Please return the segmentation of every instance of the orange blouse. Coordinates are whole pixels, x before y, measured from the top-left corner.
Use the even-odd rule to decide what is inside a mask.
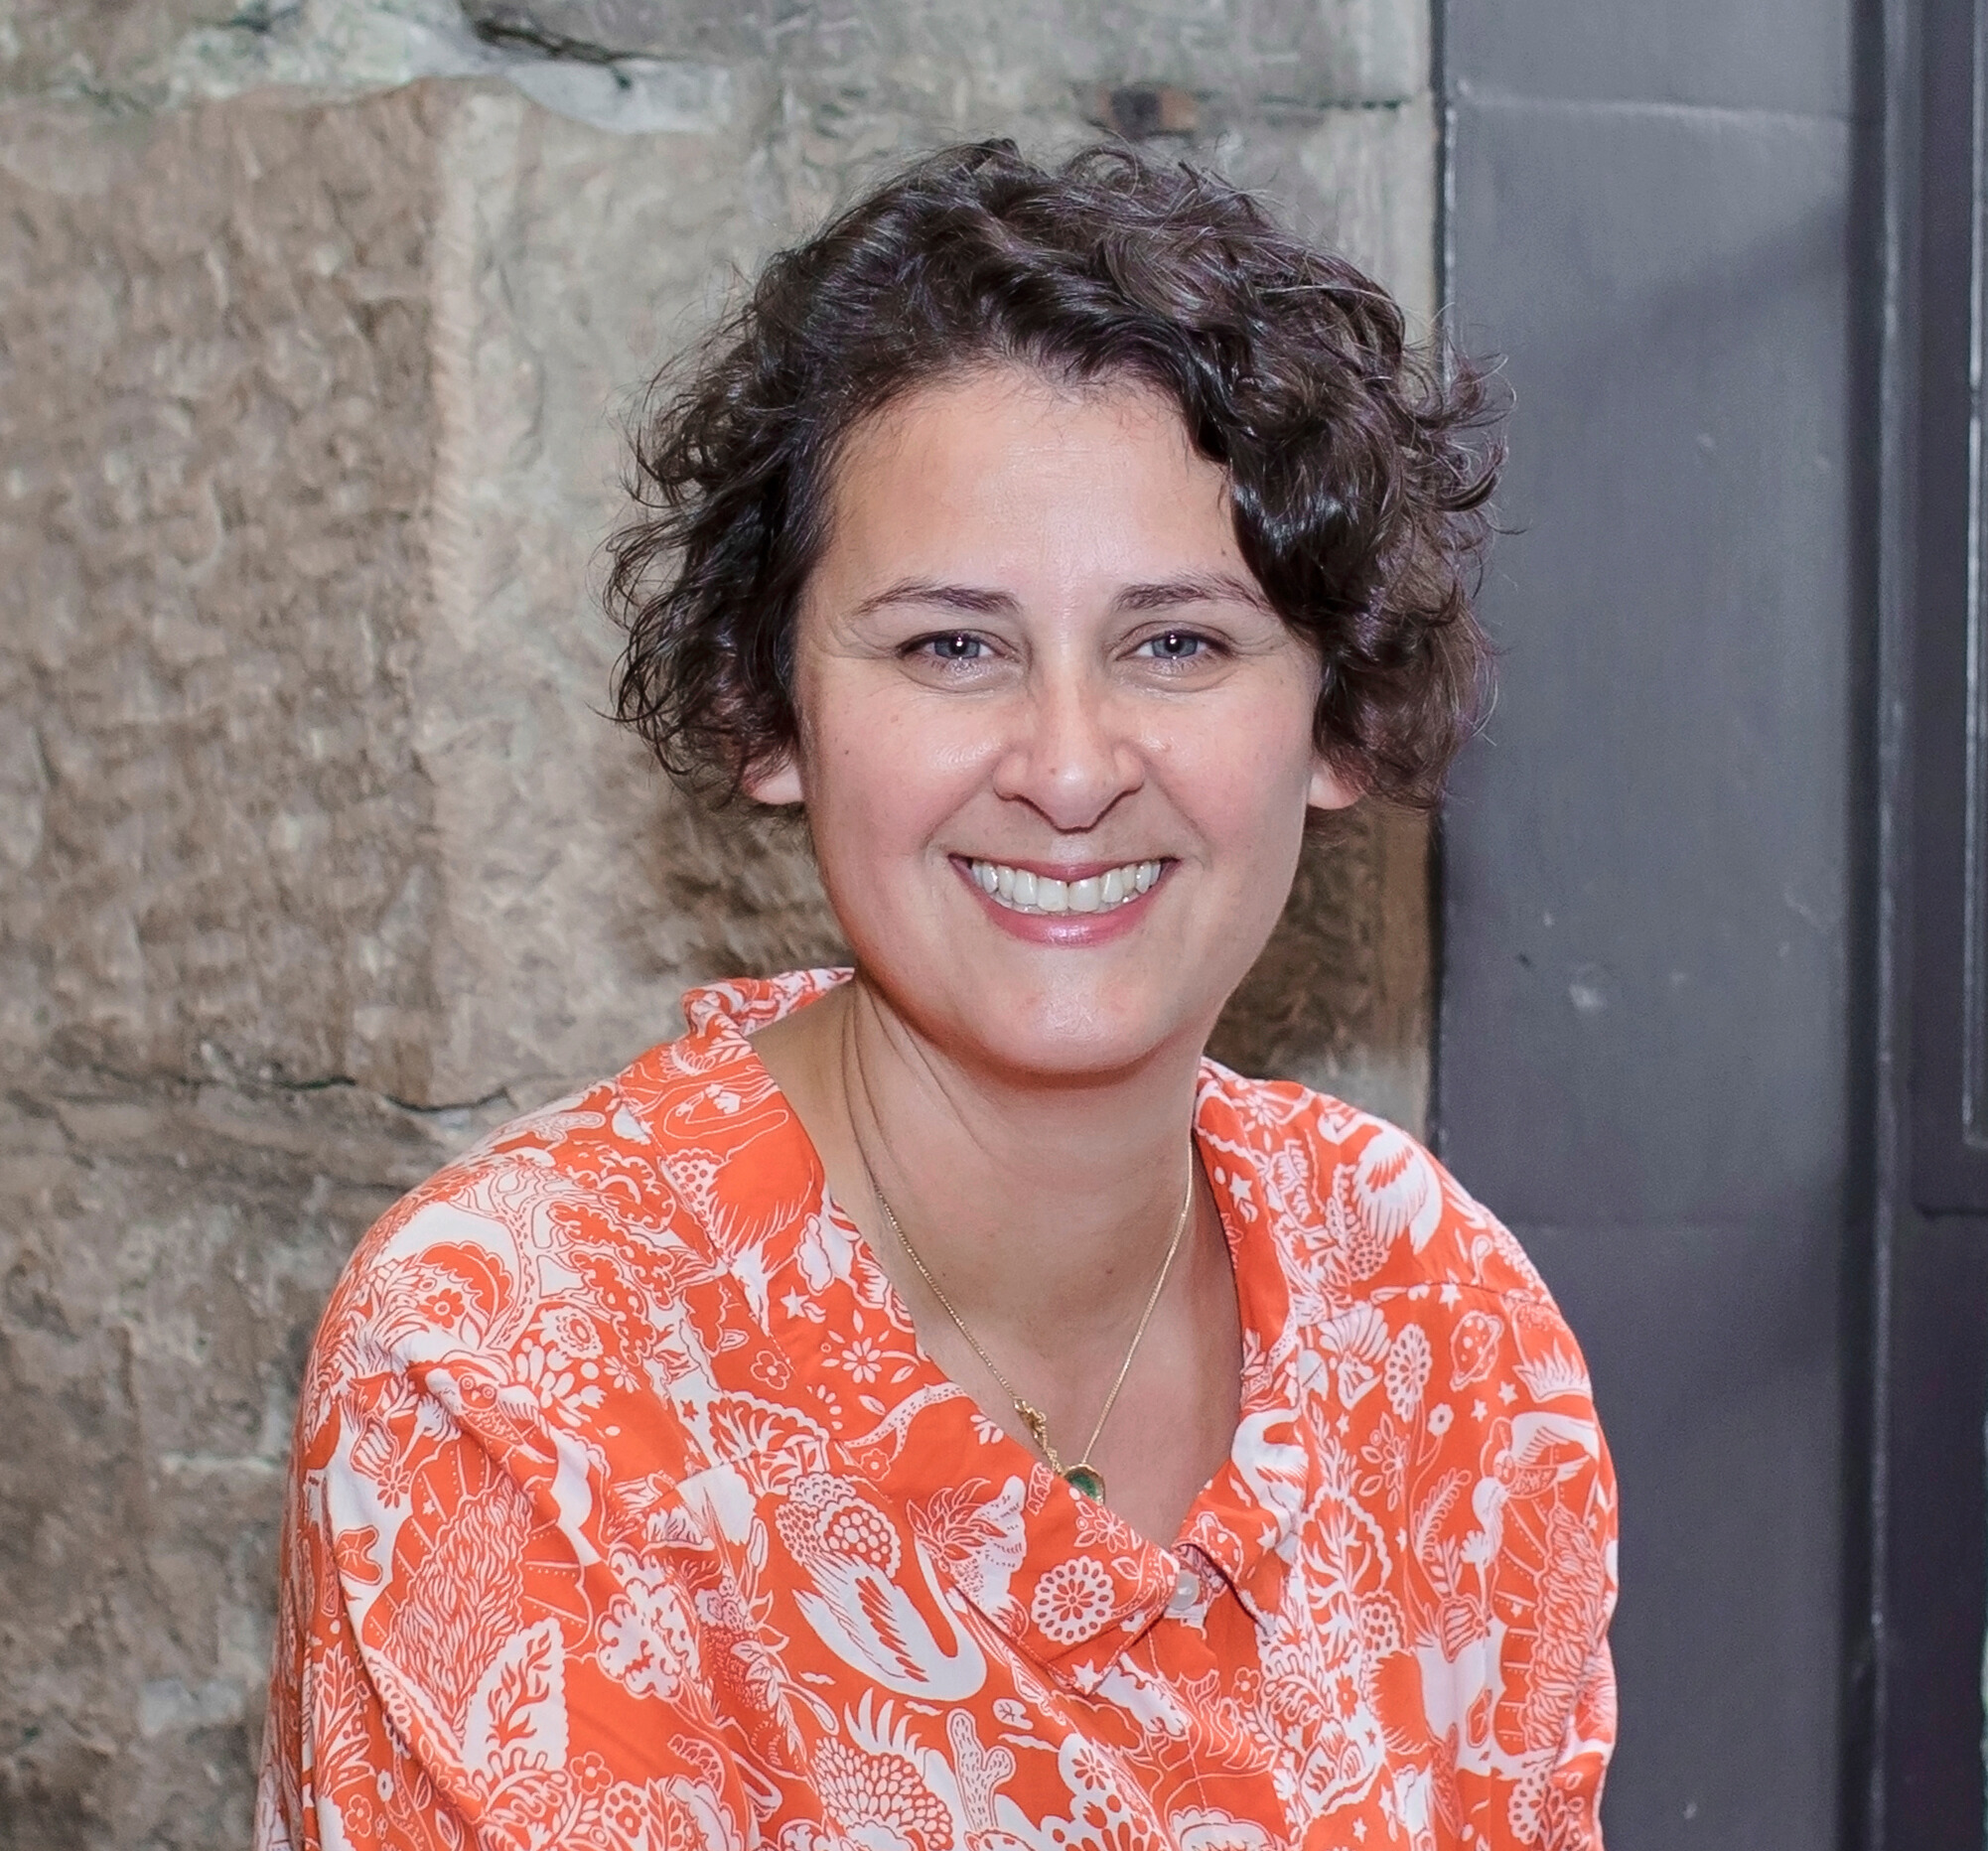
[[[1328,1097],[1204,1066],[1196,1134],[1229,1236],[1245,1341],[1242,1413],[1231,1454],[1169,1549],[1074,1493],[999,1429],[920,1350],[902,1303],[826,1190],[813,1150],[745,1037],[839,980],[822,971],[692,992],[689,1034],[580,1096],[507,1126],[400,1203],[365,1237],[325,1315],[305,1380],[289,1492],[274,1676],[258,1807],[260,1848],[601,1847],[619,1851],[1094,1851],[1600,1846],[1597,1806],[1616,1717],[1605,1631],[1615,1591],[1616,1494],[1580,1352],[1515,1241],[1402,1132]]]

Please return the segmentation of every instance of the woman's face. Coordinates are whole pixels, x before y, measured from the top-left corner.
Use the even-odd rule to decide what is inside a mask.
[[[961,1060],[1043,1079],[1107,1075],[1177,1043],[1199,1047],[1271,931],[1294,875],[1307,806],[1341,807],[1353,795],[1312,749],[1318,660],[1265,603],[1237,550],[1223,472],[1193,452],[1176,408],[1135,382],[1064,389],[1020,368],[978,372],[915,393],[854,433],[835,475],[828,540],[796,619],[797,755],[749,785],[763,801],[804,803],[829,900],[868,978],[918,1031]]]

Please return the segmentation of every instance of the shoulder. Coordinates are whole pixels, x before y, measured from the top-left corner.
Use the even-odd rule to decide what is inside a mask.
[[[1245,1186],[1259,1197],[1260,1219],[1289,1293],[1287,1332],[1301,1350],[1331,1358],[1392,1346],[1412,1324],[1420,1335],[1405,1340],[1407,1350],[1442,1358],[1447,1381],[1491,1403],[1553,1405],[1594,1425],[1591,1379],[1580,1346],[1531,1260],[1497,1217],[1466,1192],[1419,1140],[1383,1119],[1292,1082],[1252,1080],[1216,1068],[1204,1088],[1203,1135],[1223,1124]]]
[[[1399,1422],[1425,1421],[1448,1455],[1510,1476],[1514,1459],[1554,1454],[1552,1477],[1584,1479],[1593,1497],[1582,1509],[1598,1551],[1612,1550],[1614,1483],[1582,1350],[1537,1271],[1503,1223],[1466,1193],[1417,1139],[1382,1119],[1294,1083],[1252,1080],[1214,1068],[1204,1078],[1203,1140],[1236,1165],[1229,1192],[1254,1195],[1255,1225],[1267,1238],[1289,1297],[1283,1336],[1297,1356],[1312,1414],[1342,1437],[1358,1427],[1357,1406],[1374,1386]]]
[[[659,1408],[662,1383],[694,1368],[710,1345],[696,1334],[693,1305],[710,1321],[728,1316],[722,1271],[698,1206],[725,1140],[709,1131],[750,1116],[693,1037],[653,1049],[621,1073],[497,1128],[397,1203],[368,1231],[350,1258],[321,1323],[305,1383],[299,1436],[307,1441],[338,1405],[402,1405],[410,1395],[438,1400],[460,1424],[474,1425],[472,1403],[521,1413],[528,1398],[551,1427],[577,1436],[614,1417],[601,1412],[630,1393]]]
[[[1265,1221],[1288,1264],[1329,1294],[1451,1286],[1550,1305],[1551,1298],[1530,1259],[1496,1216],[1467,1193],[1418,1139],[1384,1119],[1294,1082],[1246,1078],[1208,1063],[1203,1083],[1203,1138],[1231,1151],[1260,1202]]]

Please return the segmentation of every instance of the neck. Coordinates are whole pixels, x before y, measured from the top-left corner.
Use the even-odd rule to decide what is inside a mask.
[[[753,1039],[821,1156],[834,1197],[858,1224],[911,1314],[925,1353],[1013,1438],[1063,1467],[1085,1466],[1109,1485],[1113,1507],[1144,1534],[1168,1540],[1232,1446],[1239,1410],[1242,1338],[1229,1253],[1215,1201],[1194,1158],[1191,1131],[1201,1043],[1161,1051],[1132,1069],[1081,1083],[1003,1073],[951,1057],[861,978]],[[894,1236],[879,1198],[887,1199],[912,1247]],[[1162,1271],[1177,1226],[1183,1231],[1175,1266]],[[1193,1180],[1188,1220],[1179,1219]]]
[[[899,1273],[898,1257],[868,1199],[873,1184],[961,1318],[979,1335],[1052,1355],[1060,1345],[1120,1336],[1152,1287],[1189,1184],[1199,1044],[1164,1050],[1125,1072],[1053,1084],[963,1062],[923,1035],[860,974],[853,983],[755,1041],[820,1150],[837,1199],[869,1232],[888,1271]]]

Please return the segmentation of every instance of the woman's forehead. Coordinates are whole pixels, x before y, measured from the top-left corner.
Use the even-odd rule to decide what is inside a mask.
[[[828,542],[819,565],[835,579],[917,575],[972,564],[983,570],[1178,576],[1183,572],[1233,572],[1240,567],[1225,473],[1194,451],[1180,413],[1168,398],[1140,380],[1119,378],[1075,388],[1016,368],[944,381],[906,397],[845,445],[832,486]]]
[[[838,460],[876,459],[936,440],[952,440],[995,423],[1008,434],[1065,428],[1102,417],[1142,433],[1163,434],[1189,458],[1198,457],[1184,417],[1173,395],[1135,371],[1115,369],[1088,376],[1014,360],[987,357],[907,386],[854,424],[838,446]]]

